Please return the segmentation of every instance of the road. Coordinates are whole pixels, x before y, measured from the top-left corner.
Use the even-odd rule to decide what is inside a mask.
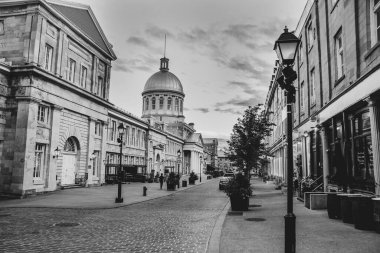
[[[205,252],[211,234],[216,220],[228,201],[224,193],[218,190],[217,179],[209,182],[169,196],[145,202],[114,209],[86,210],[76,209],[32,208],[0,208],[0,252],[133,252]]]

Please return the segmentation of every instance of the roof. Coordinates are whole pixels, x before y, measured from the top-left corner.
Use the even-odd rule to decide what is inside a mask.
[[[150,77],[147,81],[144,88],[143,94],[148,92],[157,91],[167,91],[179,93],[182,95],[184,95],[183,89],[182,85],[180,81],[175,75],[168,71],[164,71],[160,70],[162,71],[157,72]]]
[[[106,53],[109,54],[115,61],[116,57],[113,51],[111,46],[107,40],[92,11],[90,7],[86,5],[72,3],[70,2],[56,1],[48,0],[48,4],[55,10],[61,14],[70,21],[82,32],[87,36],[99,47]]]

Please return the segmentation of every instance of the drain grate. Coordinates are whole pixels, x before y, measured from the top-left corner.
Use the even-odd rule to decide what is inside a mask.
[[[249,207],[261,207],[261,205],[259,205],[251,204],[253,205],[249,205]]]
[[[73,227],[81,225],[80,223],[64,222],[60,222],[62,223],[56,223],[52,226],[63,227]]]
[[[244,220],[250,221],[261,222],[267,220],[263,218],[247,218]]]
[[[0,217],[7,217],[12,215],[8,213],[2,213],[4,214],[0,214]]]

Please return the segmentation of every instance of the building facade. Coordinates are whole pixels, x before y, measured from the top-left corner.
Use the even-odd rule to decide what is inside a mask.
[[[297,92],[294,107],[294,144],[294,164],[299,164],[298,171],[300,178],[310,177],[314,180],[320,179],[325,189],[344,190],[349,189],[359,192],[380,194],[380,178],[379,99],[380,86],[378,82],[380,73],[380,55],[378,21],[380,2],[375,0],[357,1],[326,1],[308,1],[301,17],[295,33],[301,40],[295,67],[299,76],[295,84]]]
[[[121,158],[124,171],[144,175],[171,168],[177,168],[183,173],[199,169],[198,162],[194,160],[202,154],[202,139],[200,134],[194,137],[195,131],[191,125],[183,122],[183,94],[174,93],[173,108],[177,109],[175,122],[164,117],[161,122],[173,123],[166,128],[159,122],[137,117],[113,105],[109,100],[111,62],[117,58],[89,6],[55,0],[8,0],[0,2],[0,167],[0,194],[27,195],[47,191],[53,191],[60,187],[83,183],[97,185],[105,183],[115,174]],[[126,128],[123,137],[121,157],[117,127],[121,122]],[[176,134],[177,124],[181,134]]]

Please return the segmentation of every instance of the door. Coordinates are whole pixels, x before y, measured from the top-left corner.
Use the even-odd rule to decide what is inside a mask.
[[[76,165],[76,155],[72,155],[64,154],[62,158],[62,177],[61,184],[64,185],[68,185],[75,184],[75,175],[76,169],[75,171]]]

